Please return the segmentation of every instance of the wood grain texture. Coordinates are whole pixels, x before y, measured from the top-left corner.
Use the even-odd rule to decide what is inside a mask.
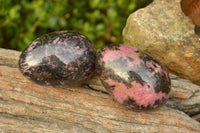
[[[172,87],[173,87],[170,100],[167,105],[153,111],[141,112],[135,112],[127,109],[115,102],[105,91],[97,77],[94,77],[89,83],[90,87],[68,88],[55,88],[40,86],[26,79],[18,70],[17,65],[20,52],[10,50],[0,49],[0,126],[0,132],[48,132],[91,133],[111,133],[152,132],[161,132],[165,133],[174,132],[181,133],[192,132],[196,133],[200,132],[200,123],[190,117],[183,112],[190,114],[198,114],[200,107],[199,99],[200,95],[200,88],[197,86],[186,80],[180,79],[176,77],[172,77]],[[192,109],[194,111],[188,111]]]

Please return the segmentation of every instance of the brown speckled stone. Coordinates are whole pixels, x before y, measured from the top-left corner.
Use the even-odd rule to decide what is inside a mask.
[[[191,80],[194,83],[200,85],[200,40],[199,36],[195,34],[195,26],[189,18],[189,17],[185,16],[181,9],[180,4],[181,0],[154,0],[154,2],[145,8],[139,10],[131,14],[128,19],[125,27],[123,33],[124,43],[130,45],[134,46],[148,53],[155,58],[161,62],[170,72],[175,74],[183,78]]]

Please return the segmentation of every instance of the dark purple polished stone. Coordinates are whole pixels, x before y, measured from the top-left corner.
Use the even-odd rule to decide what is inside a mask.
[[[136,110],[140,110],[151,109],[156,108],[165,103],[169,97],[171,81],[168,74],[164,69],[160,63],[150,56],[137,48],[125,45],[117,45],[110,47],[106,47],[100,50],[97,55],[97,63],[96,67],[100,76],[101,81],[104,86],[115,100],[121,104],[131,109]]]
[[[64,87],[73,86],[77,86],[85,82],[91,75],[95,69],[96,51],[95,47],[87,37],[79,33],[70,31],[61,31],[59,32],[55,32],[41,36],[31,43],[22,53],[20,57],[19,64],[20,71],[28,78],[38,84],[43,85],[60,86]]]

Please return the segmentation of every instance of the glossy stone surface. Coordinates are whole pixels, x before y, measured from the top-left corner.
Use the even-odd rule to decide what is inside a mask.
[[[31,43],[22,53],[20,57],[19,64],[20,71],[28,78],[38,84],[43,85],[60,86],[58,87],[76,86],[80,85],[88,79],[95,69],[96,51],[95,47],[87,37],[79,33],[70,31],[62,31],[58,32],[55,32],[41,36]]]
[[[125,106],[131,109],[136,110],[150,109],[158,107],[166,102],[169,97],[171,82],[168,74],[163,68],[159,62],[154,59],[150,56],[138,49],[137,48],[125,45],[117,45],[110,47],[106,47],[100,50],[97,55],[97,69],[100,76],[101,81],[104,86],[116,101]]]

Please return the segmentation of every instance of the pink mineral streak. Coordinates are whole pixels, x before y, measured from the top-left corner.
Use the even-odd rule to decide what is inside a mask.
[[[141,84],[137,83],[134,81],[132,82],[132,86],[133,87],[129,88],[127,86],[120,82],[115,81],[111,79],[108,79],[104,81],[110,86],[112,86],[114,85],[115,87],[112,93],[113,93],[114,98],[119,102],[123,104],[123,102],[129,98],[132,98],[135,102],[137,105],[147,107],[149,105],[153,106],[155,104],[156,100],[162,100],[162,98],[168,99],[169,98],[169,94],[162,93],[161,91],[158,93],[155,92],[153,88],[148,88],[146,84],[143,87]]]
[[[127,58],[129,57],[133,59],[133,62],[132,62],[128,60],[127,59],[128,63],[128,66],[131,67],[135,65],[139,65],[143,62],[139,57],[140,53],[135,52],[139,50],[137,48],[125,45],[120,45],[119,48],[119,50],[104,50],[106,51],[102,52],[103,58],[101,60],[106,62],[111,61],[111,62],[120,58],[128,59]]]

